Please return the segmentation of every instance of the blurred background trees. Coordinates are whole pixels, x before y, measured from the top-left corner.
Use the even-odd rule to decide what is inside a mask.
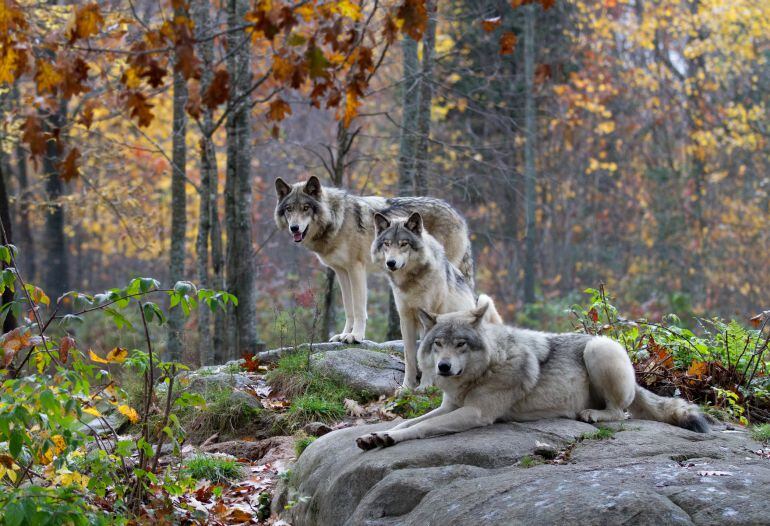
[[[770,272],[768,144],[770,4],[748,0],[442,1],[347,2],[115,1],[96,4],[9,2],[1,14],[2,167],[15,242],[26,256],[21,269],[50,292],[73,289],[98,291],[138,275],[159,276],[166,283],[185,276],[235,294],[241,301],[234,311],[192,318],[176,349],[190,362],[217,362],[294,338],[322,340],[342,316],[327,271],[273,223],[275,176],[297,181],[313,174],[358,194],[432,194],[455,204],[469,220],[476,258],[477,289],[495,296],[506,319],[554,330],[553,319],[585,289],[606,282],[627,312],[654,317],[665,312],[742,316],[766,307]],[[388,323],[388,290],[382,277],[372,276],[369,310],[371,339],[385,339]]]

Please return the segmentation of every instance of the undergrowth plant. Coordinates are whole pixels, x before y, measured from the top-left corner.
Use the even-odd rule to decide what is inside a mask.
[[[199,395],[175,392],[177,375],[187,368],[182,364],[161,360],[152,343],[151,328],[166,323],[165,309],[150,298],[167,296],[170,308],[179,308],[187,315],[201,303],[213,310],[237,301],[230,293],[195,288],[192,283],[181,281],[167,289],[151,278],[135,278],[127,286],[92,295],[69,291],[54,302],[39,288],[24,281],[17,269],[15,246],[0,246],[0,258],[7,266],[0,274],[0,294],[9,288],[18,298],[0,308],[2,318],[13,312],[21,326],[0,337],[0,483],[1,523],[13,525],[126,523],[131,515],[139,515],[150,494],[155,501],[180,494],[193,482],[183,474],[158,465],[164,443],[170,443],[178,455],[184,434],[176,412],[201,402]],[[103,356],[72,336],[72,328],[87,316],[103,316],[111,320],[118,330],[137,332],[144,342],[145,349],[113,348]],[[122,370],[140,377],[138,403],[130,404],[115,375]],[[140,426],[139,438],[131,439],[119,435],[119,415]],[[141,325],[135,326],[126,313],[136,311]],[[166,384],[162,396],[157,389],[158,384]]]
[[[648,388],[670,395],[678,394],[692,401],[710,405],[715,411],[744,424],[750,421],[770,421],[770,325],[770,310],[751,318],[752,329],[734,320],[726,321],[716,318],[694,318],[696,329],[691,331],[676,315],[665,316],[659,322],[644,319],[630,320],[622,317],[604,288],[585,290],[589,297],[587,305],[573,305],[570,310],[577,330],[591,334],[610,336],[624,345],[634,364],[639,382]]]

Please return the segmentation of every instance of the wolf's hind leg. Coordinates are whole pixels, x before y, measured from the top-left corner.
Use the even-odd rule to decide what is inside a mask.
[[[349,273],[344,268],[338,267],[332,267],[335,272],[341,289],[343,305],[346,319],[344,328],[342,332],[331,337],[329,341],[343,341],[352,330],[354,317],[353,312],[353,303],[351,289],[351,283]]]
[[[605,405],[604,409],[586,409],[579,412],[579,418],[587,422],[593,422],[619,420],[625,419],[625,411],[634,399],[636,383],[633,367],[627,354],[621,345],[614,341],[604,337],[598,337],[588,342],[584,352],[584,361],[591,386]]]

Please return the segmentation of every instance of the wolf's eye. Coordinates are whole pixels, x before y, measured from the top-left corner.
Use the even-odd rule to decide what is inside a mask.
[[[408,244],[408,242],[404,240],[399,242],[399,246],[402,248],[406,247]]]
[[[456,342],[456,347],[459,349],[464,348],[467,346],[467,342],[463,340],[460,340]]]
[[[389,247],[391,246],[391,242],[386,240],[382,242],[385,247]]]
[[[287,206],[285,209],[286,212],[291,213],[293,210],[293,206]]]
[[[435,340],[434,343],[435,347],[440,348],[442,348],[443,347],[443,343],[439,340]]]
[[[302,208],[303,211],[306,212],[310,209],[310,206],[308,205],[304,205]]]

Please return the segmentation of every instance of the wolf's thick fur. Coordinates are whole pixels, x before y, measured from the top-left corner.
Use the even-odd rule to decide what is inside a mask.
[[[320,261],[334,270],[340,283],[346,320],[343,332],[331,338],[332,341],[356,342],[364,340],[366,324],[367,285],[366,280],[367,271],[377,269],[370,256],[370,248],[375,235],[373,213],[378,212],[390,218],[405,217],[418,210],[422,213],[425,225],[444,247],[448,259],[459,268],[468,281],[472,282],[473,267],[467,226],[461,215],[450,205],[442,200],[423,197],[384,198],[375,196],[355,196],[335,187],[323,187],[317,177],[313,176],[306,181],[290,185],[278,178],[275,183],[278,199],[274,219],[279,228],[289,230],[295,242],[301,243],[317,255]]]
[[[415,212],[407,218],[389,220],[384,214],[376,213],[374,219],[376,236],[371,246],[371,260],[386,272],[392,288],[399,315],[401,332],[404,341],[405,371],[403,388],[417,388],[417,331],[420,326],[418,314],[419,309],[439,313],[470,310],[475,307],[475,298],[472,290],[462,273],[447,258],[443,246],[426,230],[420,213]],[[431,385],[431,371],[422,371],[421,386]]]
[[[698,432],[708,432],[708,422],[695,406],[682,400],[657,396],[636,384],[633,367],[623,347],[611,339],[580,334],[552,334],[487,323],[482,320],[492,300],[482,295],[475,310],[434,316],[421,312],[421,318],[427,331],[418,351],[418,364],[424,370],[434,370],[434,382],[444,391],[442,406],[423,416],[402,422],[390,430],[358,437],[357,444],[363,449],[392,445],[401,441],[457,432],[502,421],[525,421],[545,418],[564,417],[594,422],[624,419],[627,408],[633,417],[662,421]]]

